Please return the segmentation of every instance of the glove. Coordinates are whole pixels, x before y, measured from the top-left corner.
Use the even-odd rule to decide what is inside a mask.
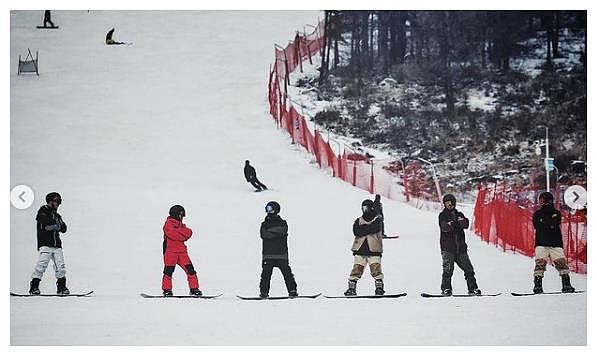
[[[52,225],[47,225],[45,228],[46,231],[58,231],[60,230],[60,226],[59,224],[56,224]]]
[[[375,201],[380,201],[381,199],[380,195],[378,194],[376,194],[375,197]]]

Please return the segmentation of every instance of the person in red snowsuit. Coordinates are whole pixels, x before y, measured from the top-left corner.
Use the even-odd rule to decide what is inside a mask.
[[[173,295],[172,290],[172,275],[177,264],[186,272],[191,295],[201,297],[202,293],[199,289],[199,284],[197,275],[193,265],[188,255],[185,243],[192,235],[192,230],[185,225],[182,220],[185,216],[185,211],[183,207],[179,205],[174,205],[170,210],[163,228],[164,234],[163,246],[164,266],[162,284],[163,295],[167,297]]]

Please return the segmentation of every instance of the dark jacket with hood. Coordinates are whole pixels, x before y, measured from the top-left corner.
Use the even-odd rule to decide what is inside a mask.
[[[244,173],[245,177],[248,182],[256,178],[256,173],[255,168],[248,164],[246,164],[244,168]]]
[[[47,205],[43,205],[38,211],[36,218],[37,224],[37,249],[43,246],[61,248],[61,244],[60,233],[66,233],[67,229],[67,226],[62,219],[56,210]],[[55,229],[56,226],[58,230]]]
[[[553,204],[545,204],[533,214],[533,223],[535,230],[535,246],[558,247],[563,247],[563,241],[560,227],[561,219],[561,213],[555,208]]]
[[[464,253],[467,251],[467,245],[465,241],[465,236],[464,229],[469,228],[469,220],[465,217],[463,213],[454,208],[450,210],[445,208],[439,215],[440,239],[440,243],[441,251],[451,252],[455,254]],[[458,220],[459,217],[463,220]]]
[[[276,214],[267,214],[260,228],[260,236],[262,240],[262,259],[277,259],[288,260],[288,246],[287,244],[288,228],[286,221]]]

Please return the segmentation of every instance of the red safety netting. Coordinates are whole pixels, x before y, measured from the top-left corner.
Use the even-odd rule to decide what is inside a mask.
[[[518,191],[505,187],[480,188],[475,205],[473,229],[484,241],[506,250],[510,250],[530,257],[534,256],[535,238],[535,232],[532,221],[533,212],[538,208],[535,202],[540,191]],[[561,228],[565,252],[568,260],[569,267],[572,271],[587,274],[587,223],[586,210],[580,211],[573,211],[562,205],[564,186],[557,186],[555,190],[556,206],[562,212],[562,219]]]
[[[290,73],[298,68],[302,71],[302,63],[306,60],[312,61],[312,57],[321,51],[324,43],[324,22],[322,21],[314,29],[312,33],[306,34],[297,33],[293,41],[285,48],[275,47],[275,62],[271,69],[268,87],[268,99],[270,106],[270,113],[278,125],[289,133],[293,143],[297,144],[313,154],[319,166],[330,170],[333,175],[355,186],[370,192],[379,194],[391,199],[416,203],[415,206],[431,205],[435,204],[426,200],[438,200],[433,192],[429,193],[432,188],[429,184],[429,179],[418,162],[409,163],[405,166],[401,161],[379,160],[374,161],[363,155],[356,153],[348,153],[339,149],[336,153],[317,129],[311,130],[306,119],[291,105],[287,95],[287,87],[290,82]],[[397,170],[398,161],[402,166]]]

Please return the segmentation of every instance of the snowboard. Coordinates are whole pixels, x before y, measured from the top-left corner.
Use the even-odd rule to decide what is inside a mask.
[[[407,293],[397,293],[399,294],[395,294],[373,295],[367,295],[345,296],[344,295],[338,296],[328,296],[324,295],[325,298],[333,299],[337,298],[352,299],[370,299],[391,298],[397,298],[402,297],[407,295]]]
[[[577,291],[566,293],[564,293],[560,291],[561,292],[549,292],[537,293],[537,294],[530,292],[532,293],[519,293],[511,292],[511,295],[514,296],[529,296],[547,294],[547,295],[566,294],[572,294],[583,293],[586,291]]]
[[[211,299],[219,297],[223,295],[223,293],[212,295],[193,296],[189,295],[175,295],[167,297],[160,294],[161,295],[152,295],[144,293],[140,293],[140,296],[144,298],[162,298],[166,299],[171,298],[185,298],[206,299]]]
[[[57,29],[60,27],[58,26],[53,26],[55,27],[47,26],[48,27],[41,26],[37,26],[37,29]]]
[[[501,295],[503,293],[487,294],[476,295],[462,294],[454,294],[450,296],[445,296],[441,294],[435,294],[421,293],[421,296],[425,298],[432,298],[453,297],[485,297],[483,296],[489,297],[493,297]]]
[[[62,294],[42,294],[36,295],[26,294],[22,294],[10,292],[10,296],[21,297],[84,297],[89,296],[95,291],[90,291],[86,293],[73,293],[64,295]]]
[[[245,296],[241,296],[237,295],[238,298],[244,300],[275,300],[296,299],[302,299],[300,298],[307,299],[312,299],[316,298],[322,294],[320,293],[312,295],[300,295],[295,297],[283,296],[278,296],[272,297],[262,298],[258,296],[251,297]]]
[[[397,235],[392,235],[394,236],[383,236],[383,239],[397,239],[401,236]]]

